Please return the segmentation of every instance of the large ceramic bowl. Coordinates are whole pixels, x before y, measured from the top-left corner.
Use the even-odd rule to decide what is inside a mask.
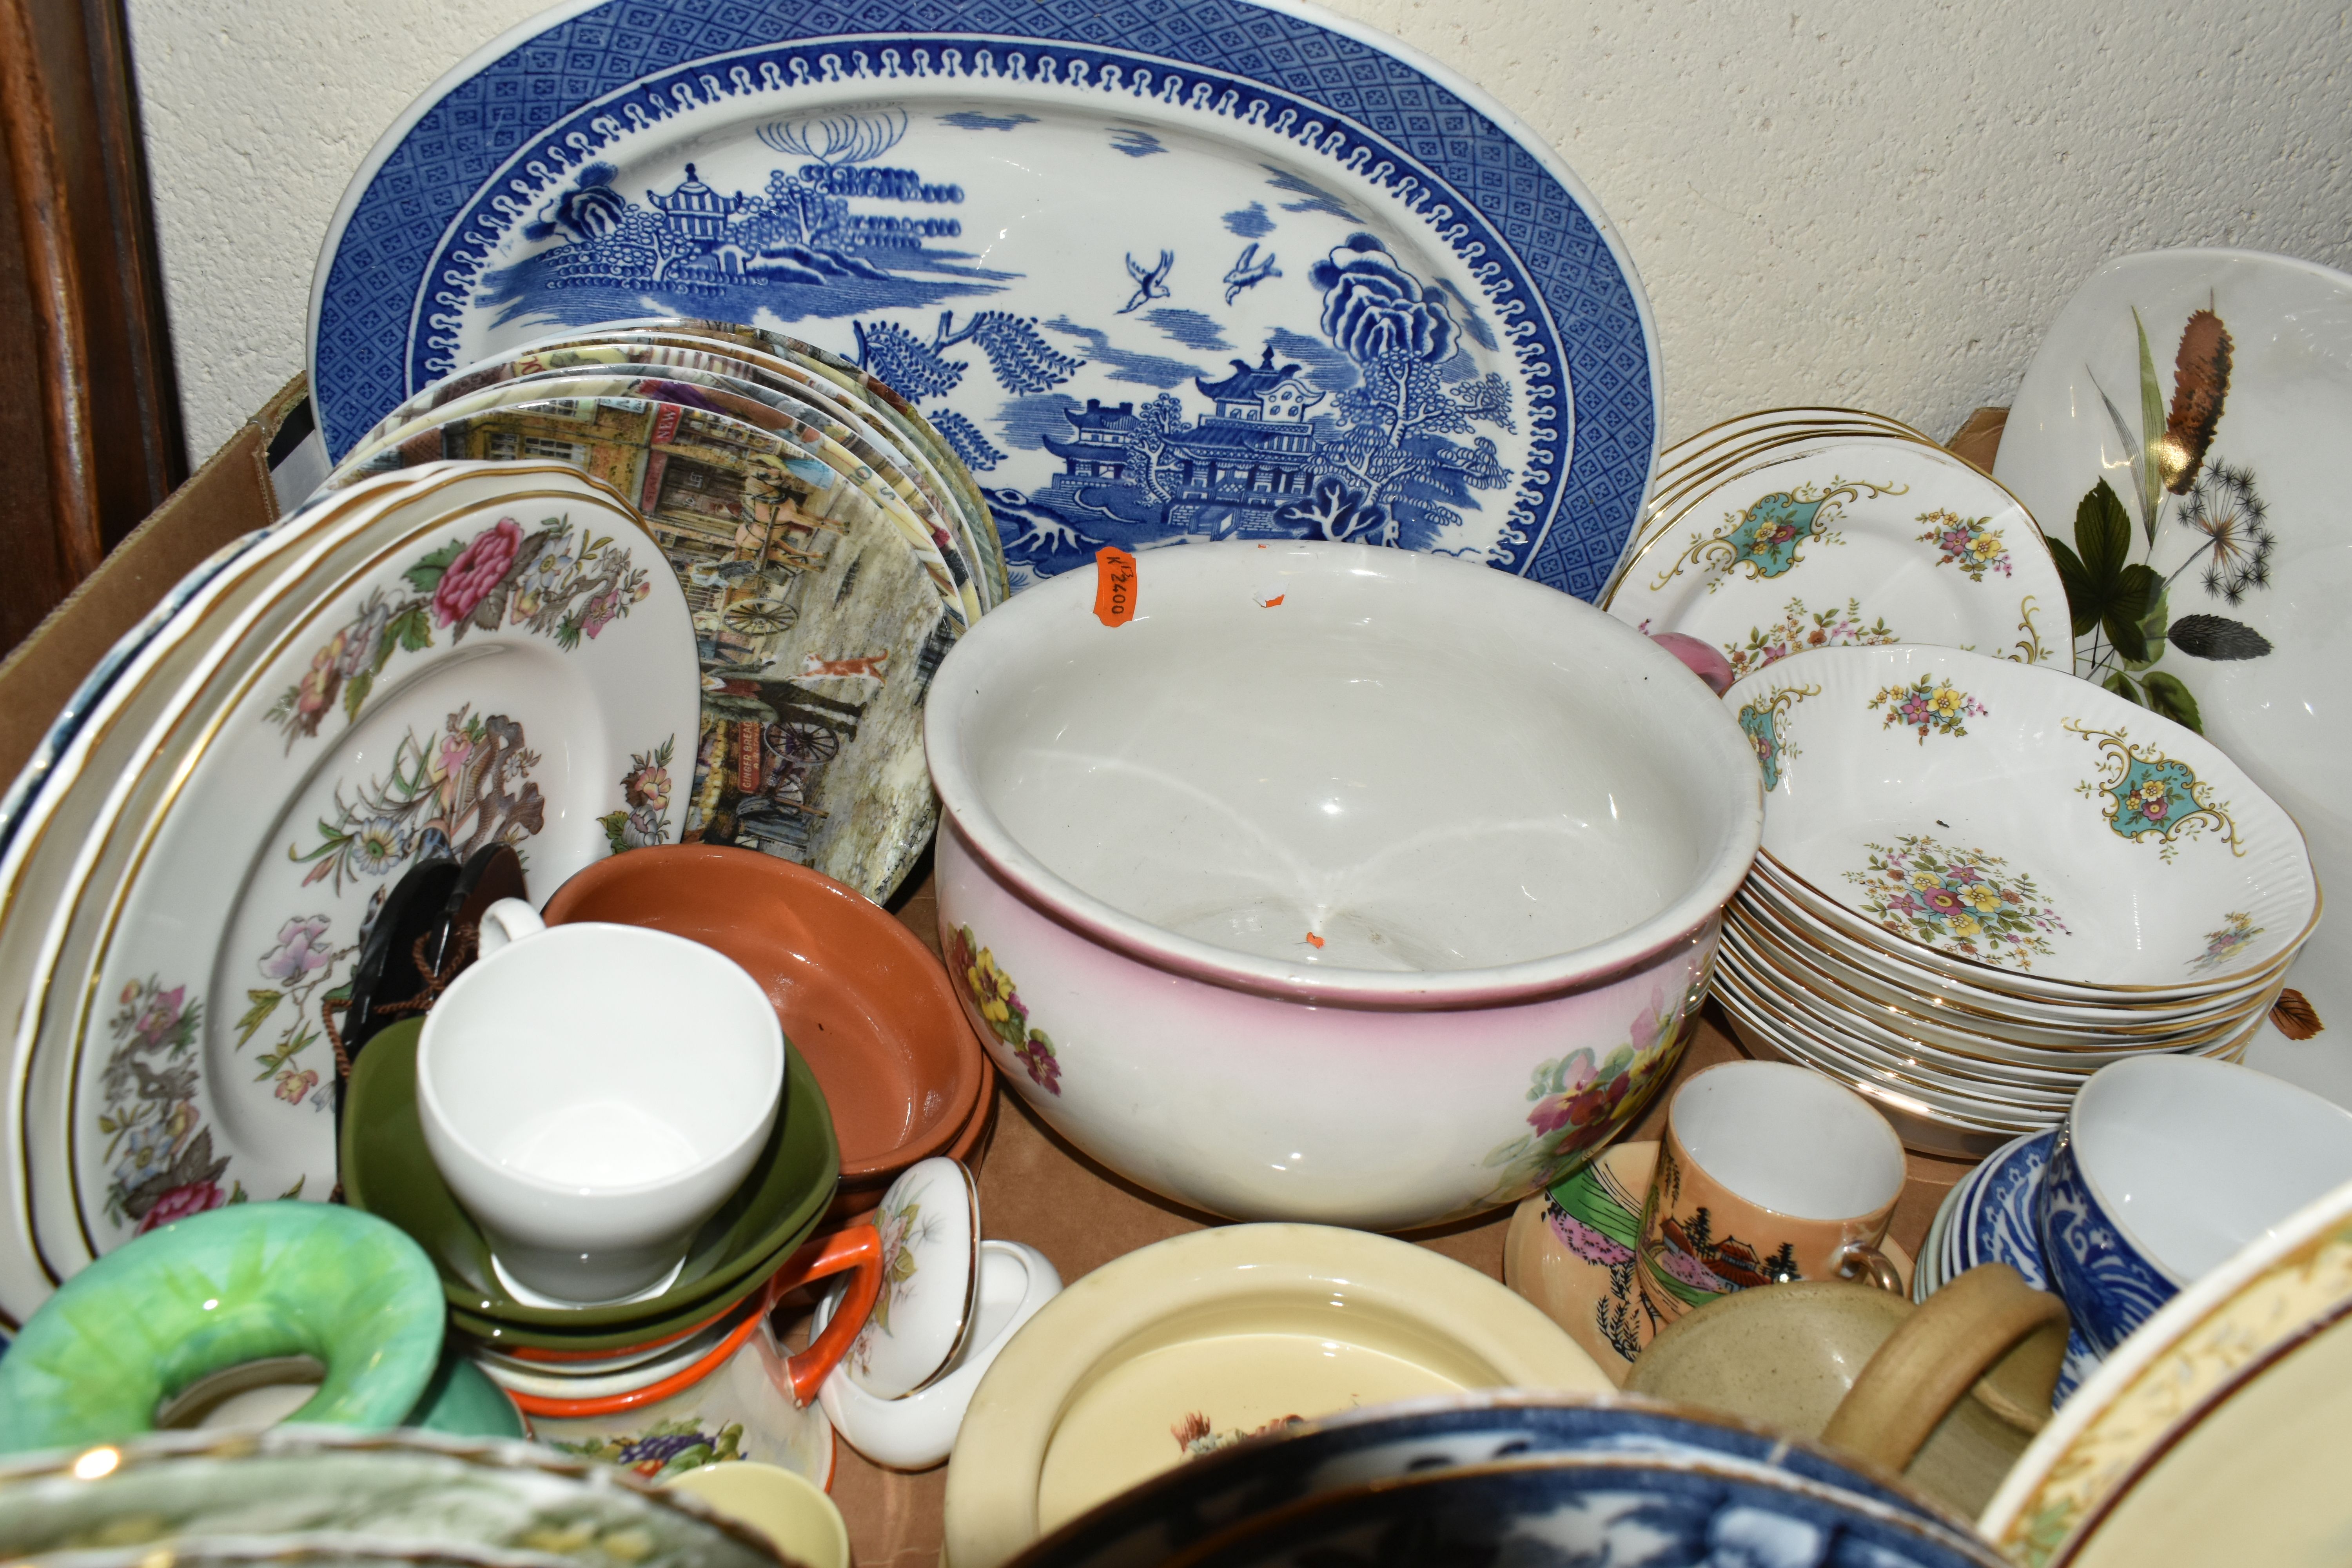
[[[1058,1132],[1145,1187],[1217,1213],[1402,1229],[1514,1201],[1570,1168],[1640,1111],[1702,994],[1724,905],[1751,863],[1761,828],[1756,768],[1729,712],[1669,653],[1587,605],[1505,574],[1444,558],[1358,546],[1241,542],[1151,552],[1138,564],[1125,618],[1100,572],[1075,572],[1026,592],[973,628],[943,663],[929,699],[926,743],[946,823],[938,848],[940,916],[954,976],[1002,1070]]]
[[[1488,1387],[1600,1394],[1612,1389],[1600,1367],[1533,1304],[1469,1268],[1408,1243],[1328,1226],[1256,1224],[1212,1229],[1172,1238],[1125,1256],[1083,1278],[1045,1305],[1004,1347],[977,1389],[951,1452],[944,1509],[946,1568],[995,1568],[1036,1538],[1148,1478],[1252,1436],[1363,1406]]]

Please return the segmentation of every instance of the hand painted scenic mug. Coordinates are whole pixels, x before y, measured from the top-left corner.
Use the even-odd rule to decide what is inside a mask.
[[[1859,1096],[1819,1073],[1787,1064],[1738,1060],[1694,1073],[1676,1091],[1643,1210],[1635,1271],[1643,1297],[1658,1322],[1673,1322],[1696,1307],[1733,1290],[1799,1280],[1861,1278],[1889,1290],[1902,1289],[1895,1268],[1879,1249],[1907,1172],[1901,1144],[1890,1125]]]
[[[613,1302],[663,1285],[681,1263],[695,1228],[736,1188],[760,1150],[779,1110],[785,1041],[764,992],[733,960],[682,937],[632,926],[579,923],[549,930],[526,902],[503,899],[485,911],[480,929],[483,958],[453,983],[425,1019],[416,1058],[417,1102],[428,1149],[453,1193],[481,1226],[509,1287],[562,1305]]]

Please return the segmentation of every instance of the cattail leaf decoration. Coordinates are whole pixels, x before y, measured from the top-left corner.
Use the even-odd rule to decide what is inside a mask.
[[[2164,491],[2165,466],[2163,449],[2166,412],[2145,325],[2135,307],[2133,316],[2137,339],[2142,456],[2135,467],[2143,528],[2151,545],[2154,542],[2158,510]]]
[[[2210,309],[2194,311],[2183,331],[2177,355],[2175,384],[2160,450],[2165,489],[2176,495],[2187,493],[2201,468],[2223,409],[2232,362],[2233,342],[2223,322]]]

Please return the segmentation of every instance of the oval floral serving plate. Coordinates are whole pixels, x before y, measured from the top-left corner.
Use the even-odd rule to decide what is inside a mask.
[[[1997,484],[1941,448],[1898,436],[1808,436],[1773,443],[1685,497],[1679,515],[1655,526],[1604,601],[1611,613],[1646,632],[1678,632],[1717,646],[1739,677],[1808,647],[1904,642],[1958,647],[2032,664],[2063,650],[2067,605],[2058,571],[2030,514]]]
[[[168,1219],[239,1198],[325,1197],[334,1185],[333,1057],[321,1030],[321,1006],[344,979],[378,896],[415,859],[509,843],[542,887],[623,847],[675,839],[683,805],[671,778],[695,704],[693,639],[683,595],[627,504],[588,482],[531,489],[524,479],[509,493],[415,521],[341,584],[290,583],[312,605],[237,685],[177,771],[159,813],[121,827],[137,837],[130,870],[107,913],[87,987],[55,1048],[71,1048],[70,1168],[83,1241],[93,1256]]]
[[[861,485],[775,435],[719,412],[645,395],[517,402],[413,428],[407,439],[378,455],[384,465],[450,456],[503,461],[565,460],[634,497],[688,596],[702,673],[702,709],[691,763],[684,839],[757,849],[810,867],[878,900],[887,899],[925,848],[937,814],[921,742],[922,704],[933,672],[961,633],[963,615],[936,549],[914,547]]]
[[[1810,914],[1856,937],[1892,943],[1910,962],[2010,993],[2083,1000],[2115,992],[2187,996],[2221,993],[2295,951],[2318,918],[2318,889],[2295,824],[2226,758],[2197,736],[2072,676],[1950,648],[1904,647],[1818,649],[1743,679],[1724,698],[1755,744],[1768,794],[1760,873]]]
[[[1127,11],[1066,2],[1010,9],[995,0],[851,6],[609,0],[568,5],[487,46],[420,100],[377,145],[338,212],[312,288],[311,382],[332,451],[434,379],[562,327],[664,310],[783,327],[884,378],[938,424],[989,489],[1016,584],[1081,564],[1098,547],[1240,535],[1362,539],[1470,556],[1590,597],[1632,528],[1654,458],[1657,374],[1645,300],[1604,216],[1556,158],[1482,95],[1371,31],[1300,5],[1192,0]]]

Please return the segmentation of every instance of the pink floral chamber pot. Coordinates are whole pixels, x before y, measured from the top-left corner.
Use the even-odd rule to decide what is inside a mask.
[[[936,860],[942,935],[962,1004],[1004,1073],[1055,1129],[1103,1163],[1161,1194],[1223,1215],[1406,1229],[1511,1203],[1577,1166],[1635,1118],[1678,1054],[1682,1023],[1702,1001],[1725,904],[1751,865],[1762,825],[1758,770],[1732,715],[1679,661],[1638,633],[1569,595],[1459,560],[1363,546],[1242,541],[1159,551],[1040,584],[974,626],[940,667],[929,698],[925,739],[944,817]]]

